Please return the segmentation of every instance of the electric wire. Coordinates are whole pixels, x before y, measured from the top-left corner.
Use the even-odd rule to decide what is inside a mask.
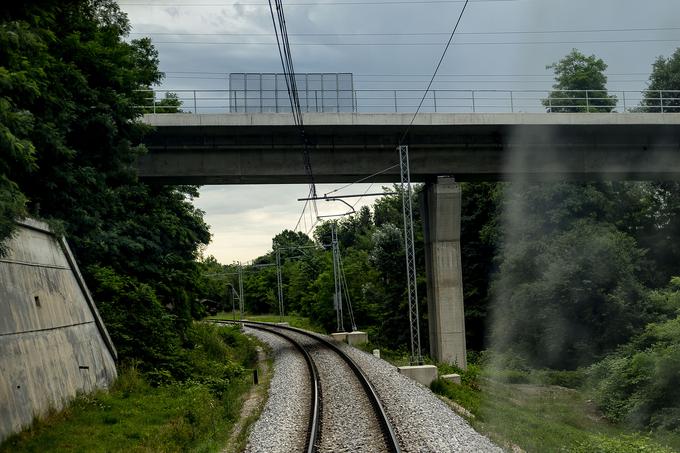
[[[354,209],[357,205],[364,197],[365,194],[372,188],[375,183],[371,183],[368,187],[364,192],[361,197],[358,198],[356,202],[352,205],[352,209]]]
[[[479,32],[458,32],[459,36],[472,35],[476,36],[483,35],[535,34],[599,33],[611,33],[661,31],[675,31],[680,30],[680,27],[651,27],[647,28],[613,28],[607,29],[543,30],[506,30]],[[359,36],[383,36],[387,37],[404,36],[448,36],[450,32],[410,32],[392,33],[384,32],[376,33],[353,32],[351,33],[292,33],[288,36],[344,37]],[[130,32],[131,35],[170,36],[241,36],[258,37],[271,36],[267,33],[201,33],[179,32],[138,32]]]
[[[481,74],[467,73],[465,74],[438,74],[438,78],[447,77],[555,77],[551,74]],[[353,77],[414,77],[429,78],[432,74],[397,74],[375,73],[370,74],[356,73]],[[161,71],[167,74],[196,74],[219,75],[229,76],[229,73],[223,72],[195,71]],[[607,72],[604,75],[611,76],[631,76],[648,75],[648,73],[644,72],[615,73]]]
[[[611,40],[581,40],[569,41],[565,40],[557,41],[478,41],[458,42],[457,46],[466,46],[475,45],[479,46],[492,45],[498,46],[515,45],[564,45],[587,44],[631,44],[654,43],[677,43],[679,39],[613,39]],[[347,47],[401,47],[399,46],[410,47],[439,46],[441,42],[404,42],[400,43],[390,42],[359,42],[355,43],[337,42],[296,42],[291,45],[300,46],[326,46],[330,47],[334,46]],[[153,44],[157,44],[166,45],[170,44],[183,45],[234,45],[243,46],[247,45],[266,46],[276,45],[276,42],[247,42],[243,41],[237,42],[195,41],[153,41]]]
[[[349,187],[355,184],[363,182],[397,167],[399,167],[399,164],[395,164],[370,175],[344,185],[338,188],[332,190],[324,194],[324,197]]]
[[[402,144],[414,122],[431,87],[436,77],[438,71],[442,63],[449,48],[460,23],[469,1],[470,0],[466,0],[455,24],[445,47],[433,73],[429,83],[417,108],[405,132],[399,141],[399,145],[403,145]]]
[[[348,309],[348,313],[350,318],[350,322],[352,327],[352,331],[356,331],[357,329],[350,296],[345,274],[344,267],[342,260],[342,256],[338,246],[338,258],[340,273],[340,277],[341,283],[344,288],[344,292],[346,296]]]
[[[437,84],[474,83],[530,83],[534,84],[547,83],[553,83],[555,80],[520,80],[496,79],[494,80],[438,80],[434,82]],[[424,80],[383,80],[379,79],[367,80],[360,80],[354,79],[355,84],[367,84],[378,83],[382,85],[388,83],[411,84],[421,84]],[[181,79],[204,80],[226,80],[228,76],[217,77],[193,76],[171,76],[164,77],[167,79]],[[631,83],[648,82],[644,79],[630,79],[626,80],[608,80],[609,83]],[[355,91],[374,91],[370,88],[366,89],[355,88]],[[416,91],[412,89],[401,89],[403,90]],[[389,90],[384,88],[382,91]]]
[[[299,100],[294,67],[283,7],[281,0],[274,0],[274,6],[272,0],[268,0],[269,8],[278,50],[287,89],[293,117],[295,125],[299,128],[301,136],[303,148],[303,162],[306,174],[308,178],[311,197],[316,197],[317,193],[311,163],[309,147],[309,142],[305,132],[302,111]],[[318,217],[318,208],[315,200],[312,200],[312,207]],[[302,214],[309,204],[305,203]],[[275,16],[274,9],[276,9],[276,18]]]

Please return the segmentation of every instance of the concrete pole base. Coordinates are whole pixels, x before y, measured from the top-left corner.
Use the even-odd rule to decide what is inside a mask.
[[[441,376],[441,379],[460,385],[461,385],[462,382],[461,377],[459,374],[447,374]]]
[[[438,374],[436,366],[432,365],[419,365],[415,366],[406,366],[398,367],[398,372],[406,376],[427,387],[429,387],[431,383],[437,379]]]
[[[347,340],[347,332],[338,332],[334,333],[331,333],[330,336],[332,340],[340,342],[346,342]]]
[[[349,345],[354,346],[368,342],[368,334],[365,332],[357,331],[347,333],[347,337],[346,340]]]
[[[338,332],[329,334],[334,341],[344,342],[350,345],[350,346],[354,346],[368,342],[368,335],[366,332],[355,331],[351,332]]]

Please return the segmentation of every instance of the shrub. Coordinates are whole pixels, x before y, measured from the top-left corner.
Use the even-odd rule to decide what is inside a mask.
[[[680,350],[680,315],[673,319],[648,325],[643,333],[618,351],[589,368],[589,380],[595,400],[606,416],[613,421],[625,421],[639,428],[677,429],[680,425],[679,416],[680,412]],[[678,287],[671,286],[667,291],[668,295],[667,300],[678,300]]]

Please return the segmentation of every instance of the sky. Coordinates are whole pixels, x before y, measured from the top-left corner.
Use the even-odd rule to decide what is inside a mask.
[[[453,41],[443,61],[433,88],[437,90],[525,90],[514,95],[538,106],[538,99],[552,86],[552,71],[545,68],[575,48],[588,55],[594,54],[606,61],[609,91],[624,91],[629,103],[635,103],[636,92],[644,89],[654,60],[659,56],[670,56],[680,44],[680,27],[676,23],[680,13],[679,0],[470,0]],[[464,4],[463,0],[283,0],[295,72],[352,72],[356,90],[425,89]],[[132,26],[131,39],[149,36],[159,52],[160,68],[167,75],[158,89],[178,92],[191,108],[193,94],[181,90],[227,90],[229,72],[282,72],[267,0],[119,0],[120,8],[127,13]],[[306,185],[264,185],[260,186],[203,186],[194,204],[205,212],[213,237],[205,252],[224,263],[250,260],[271,250],[271,238],[282,230],[296,227],[304,204],[296,200],[307,195]],[[420,93],[399,93],[403,111],[414,111]],[[380,191],[380,185],[355,184],[337,193],[348,194]],[[320,214],[339,214],[347,211],[340,203],[319,202]],[[501,101],[478,99],[476,107],[493,111]],[[308,232],[314,219],[306,212],[298,228]],[[324,194],[342,185],[322,185],[317,193]],[[478,92],[475,96],[482,99],[506,95]],[[379,94],[360,91],[358,97],[369,99]],[[202,96],[221,98],[222,93],[205,91]],[[370,204],[372,198],[359,199],[357,207]],[[222,107],[219,99],[212,105]]]

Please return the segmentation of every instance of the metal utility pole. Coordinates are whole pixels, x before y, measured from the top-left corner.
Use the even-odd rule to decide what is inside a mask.
[[[337,332],[344,332],[343,312],[342,303],[342,287],[340,273],[339,250],[336,229],[336,222],[331,222],[332,245],[333,263],[335,292],[334,295],[334,307],[336,311]]]
[[[276,251],[277,282],[278,290],[278,297],[280,317],[280,321],[283,322],[284,320],[284,307],[282,285],[282,277],[281,264],[280,251],[278,248]]]
[[[236,320],[236,316],[235,301],[239,299],[240,302],[240,297],[231,283],[227,283],[229,289],[231,289],[232,309],[233,320],[235,321]]]
[[[410,170],[408,150],[408,146],[398,146],[400,165],[402,202],[404,233],[404,246],[406,261],[408,296],[411,349],[411,364],[422,364],[419,321],[418,297],[417,292],[416,267],[414,243],[412,205],[412,192],[410,178]]]
[[[239,288],[239,307],[240,315],[239,319],[243,319],[244,313],[244,302],[243,279],[243,268],[240,261],[239,263],[238,261],[238,266],[239,266],[238,270]]]

